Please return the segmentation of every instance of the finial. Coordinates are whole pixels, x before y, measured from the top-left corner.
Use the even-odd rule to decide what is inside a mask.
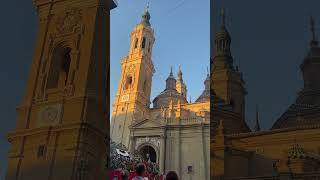
[[[150,23],[150,19],[151,17],[149,11],[149,0],[148,0],[146,8],[142,16],[142,23],[148,26],[152,25]]]
[[[149,10],[150,0],[147,1],[146,11],[148,11]]]
[[[260,131],[261,127],[260,129],[259,119],[259,115],[258,104],[256,106],[256,122],[254,130],[256,131]]]
[[[221,9],[221,13],[222,23],[221,21],[222,26],[225,26],[225,17],[226,19],[225,12],[225,8],[223,8]]]
[[[177,75],[178,79],[178,81],[183,82],[182,75],[181,66],[179,63],[179,67]]]
[[[310,28],[312,35],[311,47],[312,46],[317,46],[318,44],[318,43],[315,32],[315,22],[313,16],[310,16]]]
[[[313,16],[310,16],[310,21],[312,36],[312,40],[315,41],[316,40],[315,31],[315,27],[314,29],[315,24]]]
[[[169,79],[170,78],[174,78],[173,73],[173,68],[171,64],[170,69]]]

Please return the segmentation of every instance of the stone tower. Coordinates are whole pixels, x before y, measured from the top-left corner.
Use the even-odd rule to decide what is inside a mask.
[[[153,73],[155,72],[152,60],[152,49],[155,39],[153,30],[150,23],[150,14],[147,8],[143,14],[141,22],[137,25],[131,33],[131,46],[128,54],[121,62],[122,68],[119,86],[113,105],[111,129],[111,140],[117,143],[121,143],[128,147],[130,142],[130,134],[129,127],[133,121],[141,120],[142,117],[147,119],[150,105],[151,86]]]
[[[183,83],[182,72],[181,67],[179,64],[179,68],[177,76],[176,88],[179,93],[186,99],[187,97],[187,88],[184,82]]]
[[[242,78],[242,73],[238,69],[233,66],[233,58],[231,54],[231,50],[230,48],[231,42],[231,38],[226,28],[225,21],[225,14],[223,9],[222,12],[222,21],[221,26],[215,37],[215,44],[213,61],[212,74],[212,79],[213,89],[215,96],[221,100],[226,104],[231,106],[234,112],[240,113],[244,118],[245,108],[245,99],[246,91],[244,86],[244,82]]]
[[[39,19],[39,32],[26,90],[26,93],[22,102],[17,108],[17,120],[16,129],[8,134],[8,139],[11,145],[8,157],[7,180],[24,180],[37,179],[41,180],[82,179],[106,179],[105,160],[106,154],[107,118],[107,93],[107,76],[108,72],[107,51],[107,35],[108,1],[100,0],[65,0],[55,1],[33,0]]]

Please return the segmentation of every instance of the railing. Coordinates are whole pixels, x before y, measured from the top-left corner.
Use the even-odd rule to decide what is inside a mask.
[[[200,117],[196,117],[194,118],[178,119],[167,119],[167,124],[170,125],[179,125],[194,124],[209,124],[211,120]]]

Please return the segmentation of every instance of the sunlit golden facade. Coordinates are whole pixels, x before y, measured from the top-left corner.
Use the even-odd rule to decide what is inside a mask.
[[[8,139],[11,144],[8,156],[6,180],[40,180],[49,179],[53,180],[80,179],[106,179],[106,156],[107,146],[105,141],[107,134],[107,109],[108,96],[107,91],[108,87],[107,83],[108,66],[107,33],[108,5],[109,1],[95,0],[63,0],[59,1],[33,0],[38,15],[39,23],[38,38],[36,44],[33,60],[31,66],[25,95],[21,103],[17,108],[17,121],[15,130],[8,134]]]
[[[164,173],[174,169],[182,179],[209,179],[210,175],[209,168],[210,128],[209,124],[210,118],[210,78],[208,73],[204,78],[204,91],[194,103],[187,100],[187,87],[183,80],[182,73],[182,69],[180,66],[176,77],[174,76],[172,67],[166,82],[153,82],[165,84],[165,88],[159,95],[155,97],[151,103],[150,97],[152,85],[152,77],[155,71],[152,59],[152,49],[155,42],[154,33],[150,23],[150,14],[147,9],[142,16],[142,21],[136,25],[131,34],[131,43],[129,52],[127,56],[121,60],[122,69],[117,93],[113,104],[111,128],[110,127],[111,140],[125,145],[131,153],[137,153],[146,158],[147,153],[150,160],[159,164],[160,173]]]

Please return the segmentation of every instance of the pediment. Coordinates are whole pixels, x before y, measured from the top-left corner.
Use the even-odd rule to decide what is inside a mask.
[[[139,121],[131,125],[130,128],[148,128],[161,127],[163,125],[160,121],[151,119],[145,119],[140,121]]]

